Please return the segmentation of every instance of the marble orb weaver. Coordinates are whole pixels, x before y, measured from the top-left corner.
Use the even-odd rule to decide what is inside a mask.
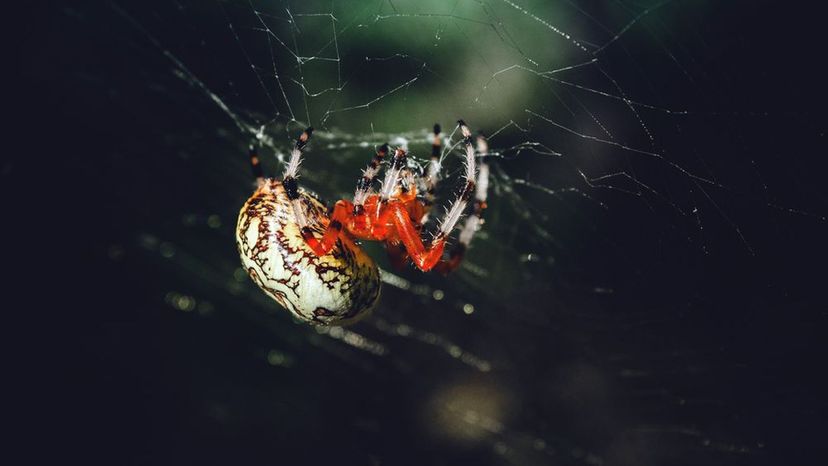
[[[236,227],[236,241],[242,264],[251,278],[264,292],[301,321],[314,325],[348,325],[368,315],[378,303],[380,295],[380,276],[377,264],[354,242],[358,240],[384,241],[391,263],[400,268],[409,261],[424,272],[436,270],[446,275],[458,267],[476,231],[482,223],[482,214],[485,209],[488,183],[488,165],[476,162],[476,158],[489,152],[485,138],[478,135],[475,149],[470,128],[460,119],[458,125],[463,138],[465,168],[462,186],[440,222],[437,231],[426,244],[420,236],[433,202],[441,166],[442,141],[440,125],[435,124],[431,158],[421,176],[416,164],[409,162],[406,150],[397,146],[389,161],[390,148],[387,143],[380,147],[358,181],[352,201],[339,200],[330,211],[314,196],[300,188],[297,180],[303,152],[313,133],[313,128],[306,128],[296,141],[281,180],[264,177],[256,146],[250,148],[250,163],[257,182],[257,189],[241,208]],[[457,241],[446,251],[448,239],[473,197],[473,209],[462,228]],[[384,163],[387,167],[378,192],[373,189]]]

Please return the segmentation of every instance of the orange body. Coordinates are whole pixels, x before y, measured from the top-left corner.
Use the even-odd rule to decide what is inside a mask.
[[[351,238],[386,242],[393,263],[404,263],[406,256],[410,258],[417,267],[424,271],[432,269],[441,258],[446,241],[438,238],[427,250],[420,237],[421,221],[426,212],[426,207],[416,199],[416,190],[412,187],[409,191],[401,192],[384,202],[379,195],[369,195],[359,213],[355,213],[354,205],[350,201],[341,200],[336,203],[331,219],[331,226],[339,223],[340,227],[328,228],[320,240],[313,237],[305,238],[309,245],[320,255],[331,250],[340,234],[348,234]],[[404,251],[398,246],[404,246]]]

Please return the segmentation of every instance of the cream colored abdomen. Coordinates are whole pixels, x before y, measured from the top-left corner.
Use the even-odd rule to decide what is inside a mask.
[[[298,226],[293,220],[291,207],[281,182],[268,180],[248,200],[240,211],[236,231],[236,240],[243,266],[256,284],[298,319],[316,325],[343,325],[355,322],[369,313],[378,302],[380,287],[379,273],[374,261],[348,239],[339,240],[334,248],[325,256],[317,256],[305,242]],[[304,191],[301,196],[315,234],[319,237],[328,223],[324,206]]]

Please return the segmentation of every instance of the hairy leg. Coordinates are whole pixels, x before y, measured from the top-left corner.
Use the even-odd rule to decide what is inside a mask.
[[[474,235],[483,223],[483,213],[487,206],[487,194],[489,178],[489,166],[485,163],[480,163],[479,167],[475,193],[475,200],[472,214],[467,218],[458,238],[458,242],[450,248],[448,259],[437,264],[435,269],[444,274],[448,274],[459,266],[472,240]],[[484,157],[488,152],[488,145],[483,135],[479,135],[477,139],[477,153]]]
[[[291,152],[291,157],[283,175],[283,179],[282,183],[287,196],[291,203],[294,216],[294,220],[300,228],[304,238],[313,237],[308,223],[298,190],[298,170],[301,163],[302,155],[302,151],[310,139],[314,128],[306,128],[296,141],[295,145]]]
[[[387,208],[391,210],[396,232],[406,249],[414,264],[423,271],[429,271],[440,261],[448,237],[455,227],[475,190],[476,180],[476,170],[475,151],[472,143],[471,132],[465,123],[461,119],[458,123],[464,137],[465,145],[465,161],[466,165],[465,178],[465,184],[441,221],[438,232],[429,245],[425,246],[420,238],[420,234],[403,203],[396,202],[388,204]]]

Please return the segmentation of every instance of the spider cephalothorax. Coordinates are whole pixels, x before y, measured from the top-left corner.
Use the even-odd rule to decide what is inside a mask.
[[[407,152],[398,146],[391,157],[379,193],[373,193],[373,185],[389,152],[387,143],[381,146],[358,182],[353,201],[339,200],[329,216],[323,204],[298,186],[297,175],[303,150],[313,131],[310,127],[298,138],[282,180],[264,178],[255,148],[251,149],[251,164],[259,186],[241,209],[236,230],[237,244],[243,265],[256,284],[297,318],[317,325],[342,325],[354,322],[368,314],[378,302],[380,291],[379,271],[373,260],[355,244],[354,240],[384,241],[392,262],[399,267],[409,260],[422,271],[434,269],[447,273],[456,268],[481,221],[481,215],[486,206],[488,167],[482,163],[478,172],[470,130],[461,119],[459,126],[464,139],[465,157],[465,183],[439,225],[438,231],[426,246],[421,239],[422,226],[433,203],[433,194],[440,168],[441,141],[439,125],[435,125],[432,157],[422,178],[407,164]],[[475,210],[468,218],[456,243],[444,259],[444,250],[449,237],[473,196]],[[478,152],[485,152],[485,141],[482,137],[478,139]]]

